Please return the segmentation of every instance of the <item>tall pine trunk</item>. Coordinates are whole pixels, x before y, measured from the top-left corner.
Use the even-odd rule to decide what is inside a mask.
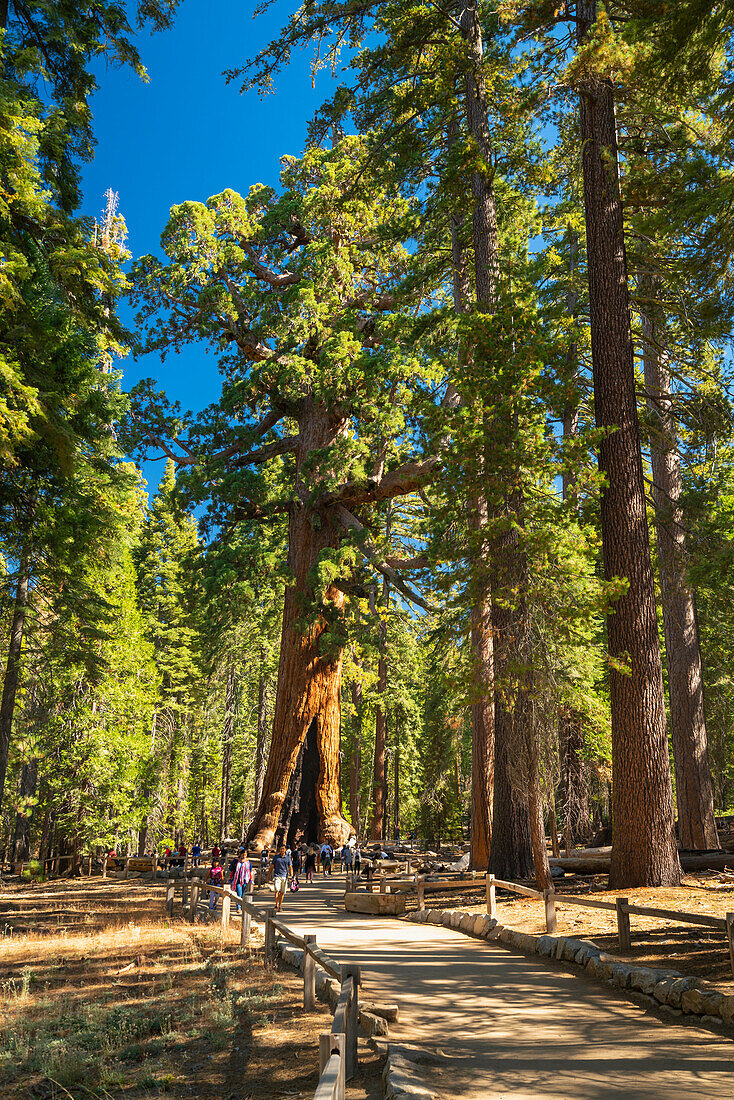
[[[13,851],[12,858],[14,862],[28,861],[31,854],[31,839],[32,801],[35,797],[38,777],[38,761],[36,757],[23,764],[21,775],[19,798],[19,808],[16,816],[13,843]]]
[[[29,549],[24,549],[19,560],[18,575],[8,648],[8,652],[0,712],[0,807],[2,803],[8,763],[11,734],[20,674],[21,656],[28,603],[31,565],[31,557]]]
[[[590,79],[580,94],[580,121],[590,305],[592,359],[596,423],[605,433],[600,445],[599,466],[607,481],[601,500],[601,526],[606,580],[624,576],[629,584],[607,619],[610,666],[613,784],[613,845],[610,886],[676,885],[681,879],[674,834],[672,790],[668,752],[662,670],[648,532],[634,373],[634,357],[629,310],[628,277],[619,181],[614,89],[607,79]],[[596,19],[596,0],[578,0],[578,40],[583,43]]]
[[[352,703],[355,712],[354,729],[350,759],[350,815],[352,824],[358,837],[361,835],[361,771],[362,765],[361,742],[363,710],[363,695],[361,683],[353,680],[351,684]]]
[[[246,839],[257,849],[272,844],[301,747],[311,726],[314,722],[319,765],[315,789],[321,837],[336,845],[345,842],[353,831],[342,815],[340,787],[340,708],[342,665],[342,648],[330,640],[330,626],[342,618],[345,596],[335,585],[327,585],[320,608],[307,608],[314,597],[312,580],[321,552],[339,546],[340,535],[327,507],[316,513],[302,500],[292,506],[289,516],[289,567],[293,582],[286,588],[272,737],[261,798]],[[327,448],[344,428],[310,399],[304,400],[296,459],[296,490],[311,495],[301,481],[303,465],[313,452]]]
[[[371,839],[380,842],[385,839],[386,825],[385,815],[386,807],[386,755],[387,721],[385,701],[387,686],[387,661],[386,657],[387,631],[386,621],[381,616],[378,626],[378,679],[377,683],[378,701],[375,708],[375,742],[373,768],[372,814]],[[389,583],[386,578],[383,582],[381,606],[387,608],[389,604],[390,588]]]
[[[255,782],[255,790],[254,799],[255,809],[260,803],[263,789],[266,766],[267,732],[267,684],[265,672],[265,657],[264,650],[261,650],[260,659],[260,671],[258,681],[258,698],[257,721]]]
[[[224,838],[230,836],[231,798],[233,746],[235,723],[236,696],[235,671],[234,665],[231,660],[227,666],[225,689],[222,759],[222,769],[220,811],[220,835]]]
[[[663,335],[651,315],[643,319],[645,389],[652,423],[650,443],[657,544],[667,665],[678,818],[678,840],[682,849],[712,849],[718,846],[705,717],[702,667],[693,591],[686,577],[687,558],[684,519],[681,505],[682,479],[675,422],[672,411],[671,376],[665,352],[659,348]]]

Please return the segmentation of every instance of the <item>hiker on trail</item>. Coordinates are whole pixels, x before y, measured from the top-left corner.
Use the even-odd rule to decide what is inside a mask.
[[[198,841],[194,841],[192,848],[192,866],[199,866],[201,855],[201,847]]]
[[[305,876],[308,883],[313,883],[313,879],[316,868],[316,850],[312,847],[308,849],[308,850],[305,856],[304,865]]]
[[[354,871],[357,876],[359,876],[361,872],[361,852],[359,846],[355,843],[353,850],[353,859]]]
[[[260,860],[260,883],[263,884],[267,881],[267,871],[269,856],[269,852],[267,848],[262,848]]]
[[[349,844],[345,844],[342,850],[342,858],[345,872],[348,874],[352,871],[354,864],[354,850]]]
[[[219,860],[221,856],[221,851],[219,845],[215,844],[212,850],[212,860],[216,859]]]
[[[253,880],[252,866],[250,861],[244,848],[239,851],[235,870],[231,880],[232,886],[239,898],[241,898],[247,887]],[[241,907],[238,903],[236,911],[241,912]]]
[[[183,840],[179,843],[178,851],[179,863],[181,867],[185,866],[186,858],[188,850]]]
[[[322,846],[320,852],[321,861],[323,869],[324,876],[328,875],[331,876],[331,865],[333,857],[333,850],[329,844],[326,841]]]
[[[281,843],[276,854],[273,859],[268,874],[268,879],[273,878],[275,890],[276,910],[281,911],[285,893],[287,889],[292,869],[291,857],[287,855],[285,844]]]
[[[212,863],[207,876],[206,882],[212,886],[223,887],[223,874],[221,865],[218,858],[213,858]],[[218,894],[210,889],[209,900],[209,908],[210,912],[216,910]]]
[[[237,865],[240,858],[239,853],[230,860],[227,872],[227,882],[231,884],[236,870]]]
[[[298,878],[298,876],[301,872],[303,864],[302,854],[300,849],[297,845],[292,852],[292,864],[294,877]]]

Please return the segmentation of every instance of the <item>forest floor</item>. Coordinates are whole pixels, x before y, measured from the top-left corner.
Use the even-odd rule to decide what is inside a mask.
[[[707,979],[724,993],[734,994],[734,986],[725,935],[715,930],[680,924],[663,918],[631,915],[632,950],[624,953],[624,958],[648,966],[668,968]],[[606,876],[582,879],[578,876],[570,876],[555,883],[556,891],[609,902],[622,895],[634,904],[723,917],[734,909],[734,881],[718,874],[707,872],[685,875],[682,886],[674,888],[644,888],[607,891],[604,886]],[[556,905],[558,934],[591,939],[600,947],[612,954],[619,954],[616,915],[613,911],[564,906],[560,903]],[[511,894],[497,888],[497,915],[500,923],[515,930],[532,933],[546,933],[544,902]],[[478,913],[486,912],[485,898],[475,890],[464,894],[459,893],[426,895],[427,908],[458,909]],[[416,908],[416,898],[408,895],[408,909]]]
[[[286,966],[263,967],[261,931],[253,923],[250,949],[240,949],[238,920],[223,938],[219,922],[194,926],[163,917],[163,887],[147,883],[127,883],[94,879],[4,886],[0,893],[0,1092],[5,1100],[89,1100],[90,1096],[113,1100],[159,1100],[214,1096],[221,1100],[277,1100],[312,1096],[318,1080],[318,1034],[331,1026],[331,1014],[325,1004],[306,1014],[302,1007],[302,979]],[[348,1100],[374,1100],[382,1095],[380,1057],[371,1044],[360,1042],[360,1078],[347,1087]]]

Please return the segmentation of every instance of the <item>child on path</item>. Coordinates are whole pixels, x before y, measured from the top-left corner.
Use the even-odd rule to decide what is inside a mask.
[[[313,883],[314,874],[316,869],[316,850],[312,847],[308,849],[308,850],[305,856],[304,865],[304,869],[307,883]]]
[[[221,865],[218,858],[213,858],[212,865],[209,870],[207,877],[207,883],[216,887],[223,887],[223,874]],[[210,913],[216,909],[218,894],[210,889],[209,900],[209,907]]]
[[[273,877],[275,890],[276,910],[281,911],[292,868],[291,857],[287,854],[285,844],[280,844],[277,853],[274,857],[268,873],[268,880]]]

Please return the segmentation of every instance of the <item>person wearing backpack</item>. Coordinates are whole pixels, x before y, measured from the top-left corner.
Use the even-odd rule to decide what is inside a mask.
[[[240,899],[247,887],[253,880],[252,865],[244,849],[240,849],[234,873],[231,882],[233,888]],[[241,912],[241,907],[238,903],[236,911]]]
[[[223,887],[223,873],[219,858],[214,858],[206,879],[207,884],[217,887]],[[210,890],[209,899],[209,907],[210,913],[216,909],[218,895],[214,890]]]

